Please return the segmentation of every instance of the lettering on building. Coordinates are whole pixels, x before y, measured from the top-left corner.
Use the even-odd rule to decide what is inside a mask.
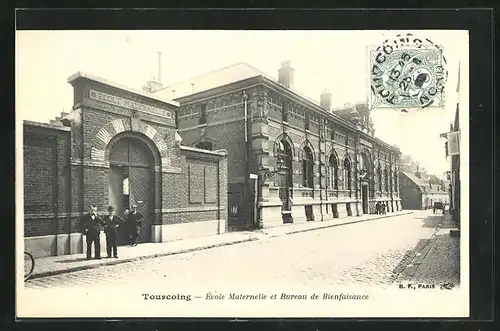
[[[121,107],[144,112],[154,115],[165,117],[171,120],[172,116],[170,111],[147,105],[137,102],[123,98],[115,96],[109,94],[94,90],[90,90],[90,99],[91,99]]]

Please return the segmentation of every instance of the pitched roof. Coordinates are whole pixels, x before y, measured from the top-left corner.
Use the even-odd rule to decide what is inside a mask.
[[[266,74],[252,66],[246,63],[236,63],[226,67],[197,76],[192,78],[163,88],[151,94],[156,95],[161,98],[174,100],[178,100],[183,97],[233,83],[250,78],[259,76],[264,77],[269,80],[278,83],[278,79]],[[367,106],[358,103],[353,105],[344,105],[346,106],[331,109],[330,113],[336,117],[347,122],[347,124],[352,125],[337,112],[356,110],[358,111]],[[318,102],[292,88],[286,88],[298,96],[322,108]],[[385,144],[399,151],[399,147],[387,143],[375,137],[374,138],[377,142]],[[323,108],[325,111],[329,111]]]
[[[204,91],[253,77],[260,76],[264,76],[273,79],[247,63],[237,63],[226,67],[200,75],[184,81],[168,86],[157,91],[154,94],[167,99],[176,99],[195,93]]]
[[[438,193],[447,194],[447,190],[441,190],[437,189],[438,185],[435,185],[431,187],[428,182],[425,181],[417,177],[413,174],[411,174],[407,172],[402,172],[402,175],[403,174],[417,186],[422,193]]]

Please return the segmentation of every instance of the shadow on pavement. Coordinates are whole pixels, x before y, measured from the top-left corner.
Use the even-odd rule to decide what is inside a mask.
[[[441,214],[435,214],[437,215],[433,215],[423,218],[422,217],[423,222],[422,226],[425,227],[433,228],[437,228],[440,223],[441,223],[443,219],[443,215]]]

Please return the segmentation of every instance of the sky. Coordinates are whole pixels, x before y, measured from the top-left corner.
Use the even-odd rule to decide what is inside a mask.
[[[400,31],[209,31],[178,31],[174,30],[162,31],[121,30],[113,31],[66,31],[16,31],[16,117],[18,121],[26,120],[47,123],[64,111],[69,112],[73,104],[72,86],[67,83],[67,78],[80,70],[132,88],[140,89],[146,81],[158,75],[158,51],[162,51],[162,84],[166,86],[236,63],[244,62],[275,78],[282,61],[289,60],[295,70],[295,90],[318,102],[321,91],[326,88],[332,93],[334,106],[368,100],[369,72],[367,48],[379,45],[386,39],[395,37]],[[405,113],[389,109],[372,109],[375,131],[375,136],[391,144],[396,144],[404,154],[409,154],[429,172],[440,176],[450,168],[444,152],[444,139],[439,137],[440,133],[447,132],[454,115],[458,98],[456,91],[459,61],[461,65],[461,77],[460,100],[468,93],[468,35],[466,31],[407,31],[429,39],[443,47],[448,66],[448,78],[446,88],[446,104],[444,108],[429,108],[422,111]],[[468,111],[467,103],[461,102],[461,111]]]

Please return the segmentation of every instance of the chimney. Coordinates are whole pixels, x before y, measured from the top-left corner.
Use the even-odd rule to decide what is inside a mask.
[[[331,108],[332,95],[331,94],[328,90],[324,89],[320,96],[320,106],[328,110],[332,109]]]
[[[162,83],[161,78],[162,71],[161,66],[162,59],[161,58],[162,54],[161,52],[157,52],[158,54],[158,82],[161,86]]]
[[[416,166],[417,166],[416,172],[414,174],[417,178],[421,179],[421,174],[419,170],[419,165],[418,162]]]
[[[286,61],[282,62],[281,67],[278,71],[278,80],[280,84],[288,88],[293,88],[294,82],[294,70],[291,66],[291,65],[290,61]]]

